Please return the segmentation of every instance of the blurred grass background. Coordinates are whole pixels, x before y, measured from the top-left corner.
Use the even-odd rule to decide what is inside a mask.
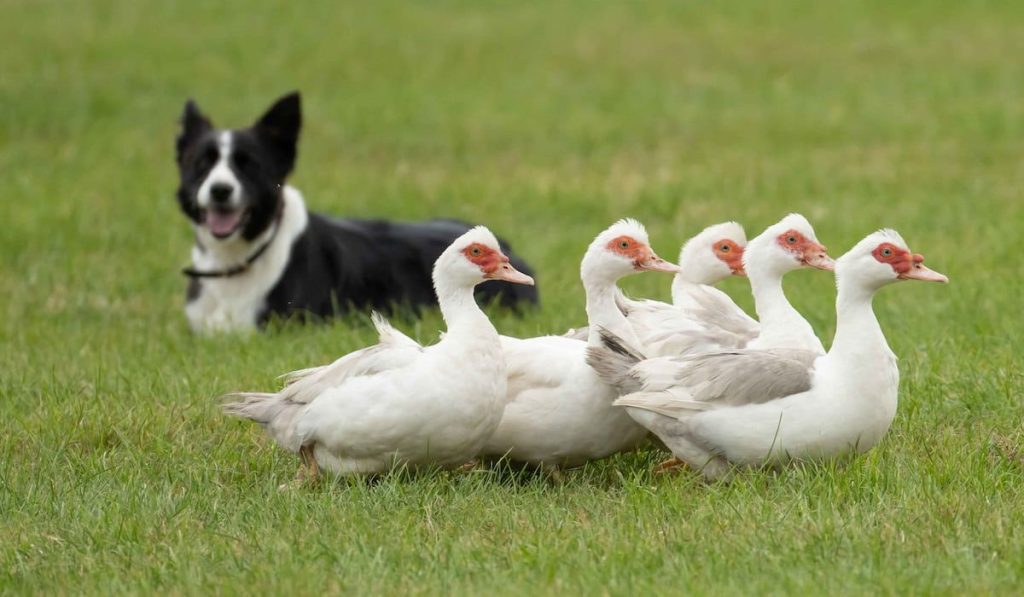
[[[427,593],[686,592],[1016,593],[1024,567],[1021,299],[1024,147],[1024,4],[990,2],[560,2],[546,3],[166,2],[8,0],[0,4],[0,294],[0,588],[25,593],[362,591]],[[791,210],[807,214],[835,257],[873,229],[894,226],[952,285],[903,285],[883,291],[875,307],[902,366],[901,408],[882,446],[852,463],[743,475],[731,486],[704,487],[691,476],[652,478],[657,452],[626,455],[576,471],[562,484],[501,472],[387,477],[375,485],[341,481],[311,492],[277,493],[296,465],[252,428],[219,416],[217,395],[235,389],[273,389],[281,372],[326,361],[374,340],[362,316],[315,328],[288,326],[257,337],[196,338],[188,332],[182,312],[184,281],[176,271],[186,262],[192,235],[174,200],[173,136],[184,99],[194,97],[219,126],[244,126],[291,88],[303,91],[305,123],[294,181],[312,209],[339,215],[414,218],[453,216],[488,224],[536,266],[544,305],[521,319],[495,312],[498,329],[520,337],[560,331],[585,320],[577,263],[590,239],[613,220],[630,215],[647,223],[656,251],[670,258],[686,238],[713,222],[736,218],[752,236]],[[787,277],[788,295],[828,341],[834,328],[832,279],[818,271]],[[632,294],[667,299],[668,279],[649,273],[624,284]],[[432,341],[441,321],[430,313],[422,322],[396,322],[423,341]],[[744,306],[752,304],[744,280],[722,285]]]

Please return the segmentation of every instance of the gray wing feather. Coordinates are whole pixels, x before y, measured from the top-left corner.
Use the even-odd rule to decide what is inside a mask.
[[[601,328],[600,333],[602,346],[587,346],[585,359],[587,363],[605,383],[613,387],[621,394],[625,394],[638,391],[643,387],[640,380],[633,375],[632,368],[644,359],[643,355],[627,346],[626,342],[611,332]]]
[[[814,361],[821,355],[813,351],[786,349],[744,350],[698,355],[676,359],[681,366],[678,370],[677,377],[682,386],[686,386],[696,400],[734,406],[764,402],[807,391],[811,388]]]

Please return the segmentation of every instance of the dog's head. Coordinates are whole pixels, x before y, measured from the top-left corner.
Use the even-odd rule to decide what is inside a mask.
[[[226,130],[217,129],[192,100],[186,102],[181,123],[182,127],[176,141],[176,153],[180,179],[177,195],[182,210],[196,225],[202,235],[212,241],[225,241],[239,236],[247,241],[255,238],[272,223],[283,200],[282,189],[296,159],[298,138],[301,126],[301,106],[299,93],[294,92],[280,98],[249,128]]]

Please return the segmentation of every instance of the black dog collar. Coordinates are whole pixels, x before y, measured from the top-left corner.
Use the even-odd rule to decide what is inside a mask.
[[[280,229],[283,212],[283,204],[275,218],[274,229],[269,239],[264,243],[242,263],[222,270],[204,271],[198,270],[193,267],[189,266],[182,269],[182,274],[190,278],[227,278],[242,274],[249,270],[253,263],[257,261],[266,251],[276,238],[277,234]]]

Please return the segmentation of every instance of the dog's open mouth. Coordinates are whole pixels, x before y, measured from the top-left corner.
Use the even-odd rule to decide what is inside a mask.
[[[247,211],[242,209],[232,210],[223,210],[215,209],[209,209],[204,212],[204,223],[214,237],[222,239],[230,236],[242,226]]]

